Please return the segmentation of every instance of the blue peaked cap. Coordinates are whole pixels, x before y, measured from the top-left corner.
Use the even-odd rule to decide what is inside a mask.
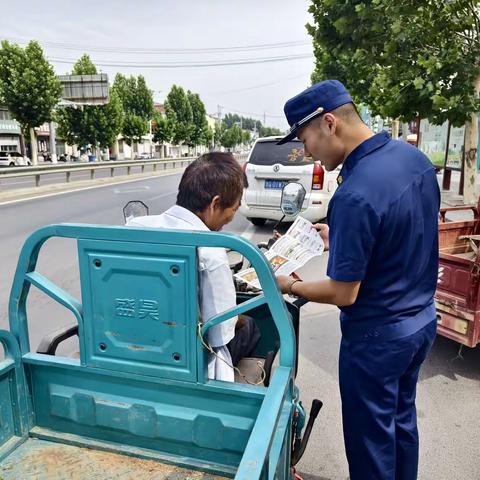
[[[296,137],[299,129],[315,118],[323,114],[331,111],[345,104],[354,102],[343,84],[337,80],[325,80],[310,87],[287,101],[284,107],[284,113],[291,128],[288,134],[277,143],[279,145],[287,142]]]

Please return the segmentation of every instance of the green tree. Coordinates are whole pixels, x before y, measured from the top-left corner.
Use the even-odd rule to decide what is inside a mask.
[[[75,64],[72,70],[72,75],[97,75],[97,69],[91,60],[88,54],[83,54],[80,58]]]
[[[126,77],[121,74],[117,74],[112,88],[118,96],[123,107],[124,115],[122,134],[127,144],[131,147],[134,142],[140,143],[149,130],[149,122],[153,116],[153,92],[149,89],[143,76],[133,77],[135,76]],[[132,159],[133,157],[133,149],[132,151]]]
[[[107,148],[114,144],[123,124],[123,109],[118,95],[114,90],[110,89],[109,96],[109,101],[106,105],[90,106],[84,106],[81,108],[63,107],[56,112],[56,120],[58,124],[58,132],[59,136],[71,144],[75,144],[85,147],[90,145],[94,148]],[[88,55],[84,54],[77,62],[72,69],[72,75],[95,75],[98,71]]]
[[[241,143],[246,144],[250,143],[251,141],[251,133],[247,130],[242,130],[242,139]]]
[[[241,128],[236,124],[229,128],[225,128],[221,135],[220,140],[220,144],[224,147],[228,149],[234,148],[237,145],[241,144],[243,140],[243,132]]]
[[[7,41],[2,41],[0,52],[0,99],[7,107],[14,117],[22,126],[24,130],[29,130],[31,143],[32,163],[37,165],[37,142],[34,128],[52,119],[52,112],[61,95],[61,86],[53,68],[45,58],[41,47],[37,42],[31,41],[24,49]]]
[[[154,117],[153,140],[156,142],[161,144],[166,143],[170,143],[173,135],[173,127],[171,123],[165,115],[157,114]]]
[[[225,125],[226,129],[230,128],[237,123],[241,123],[241,117],[237,114],[227,113],[223,118],[222,120]]]
[[[187,98],[192,110],[192,130],[188,142],[191,147],[194,147],[200,145],[206,145],[208,140],[207,136],[208,134],[208,124],[206,116],[206,110],[204,105],[198,94],[190,92],[192,91],[187,90]]]
[[[260,136],[264,137],[269,136],[278,136],[283,134],[283,132],[279,129],[274,127],[270,127],[262,126],[260,130]]]
[[[222,138],[224,133],[226,129],[225,123],[217,121],[215,124],[214,131],[214,140],[213,138],[214,147],[218,149],[221,145]]]
[[[476,120],[471,113],[479,110],[478,92],[480,85],[479,29],[480,22],[478,1],[470,0],[451,0],[447,2],[432,2],[428,0],[408,0],[400,2],[393,0],[313,0],[310,9],[315,23],[306,27],[314,40],[316,67],[312,75],[313,82],[328,78],[337,78],[345,83],[357,101],[368,105],[374,114],[408,121],[418,118],[427,118],[433,123],[441,124],[447,119],[454,125],[466,124],[467,138],[466,144],[467,158],[474,159],[473,149],[477,143]],[[473,198],[467,198],[473,191],[475,180],[473,159],[467,167],[470,173],[464,176],[470,184],[469,193],[465,198],[469,203]]]
[[[205,133],[205,145],[211,149],[214,147],[214,143],[215,133],[214,129],[213,129],[209,126],[207,126],[207,129]]]
[[[143,141],[143,137],[149,130],[149,122],[145,120],[141,117],[137,115],[127,113],[124,117],[123,124],[122,133],[125,140],[128,145],[131,146],[135,143],[140,143]],[[133,150],[132,155],[133,157]]]
[[[181,86],[173,85],[169,93],[165,102],[165,107],[166,115],[173,128],[172,142],[176,145],[179,145],[183,143],[189,143],[194,129],[192,108],[187,95]]]
[[[226,127],[226,128],[230,128],[235,124],[239,124],[243,129],[251,131],[255,131],[259,132],[262,127],[262,123],[258,120],[248,117],[239,116],[238,114],[227,113],[224,117],[223,121]]]

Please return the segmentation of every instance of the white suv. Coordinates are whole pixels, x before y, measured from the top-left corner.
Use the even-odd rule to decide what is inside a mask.
[[[304,156],[303,144],[298,140],[293,140],[280,146],[275,143],[283,137],[264,137],[256,141],[244,166],[249,185],[244,192],[240,212],[255,225],[259,226],[264,224],[267,219],[278,221],[283,215],[280,206],[282,189],[288,182],[297,182],[302,184],[307,192],[300,215],[313,222],[321,220],[326,217],[329,202],[337,186],[337,178],[339,171],[326,172],[320,163]],[[285,222],[293,221],[293,218],[286,217]]]

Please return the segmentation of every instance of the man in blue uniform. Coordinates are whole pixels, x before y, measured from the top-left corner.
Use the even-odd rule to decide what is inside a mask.
[[[343,164],[338,180],[338,187],[330,203],[327,217],[329,228],[318,226],[320,233],[329,244],[328,279],[309,282],[282,276],[278,281],[283,292],[317,302],[340,306],[342,338],[340,350],[339,371],[345,444],[351,480],[413,480],[417,478],[419,447],[415,403],[416,385],[420,368],[433,343],[436,332],[436,316],[434,300],[438,269],[438,230],[439,190],[434,168],[424,154],[410,144],[393,140],[384,132],[374,135],[362,121],[345,87],[337,80],[327,80],[314,85],[288,101],[285,106],[285,113],[292,130],[280,143],[297,137],[304,142],[305,154],[321,161],[328,172]]]

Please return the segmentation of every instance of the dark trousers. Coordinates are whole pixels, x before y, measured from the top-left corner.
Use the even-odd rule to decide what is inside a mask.
[[[432,346],[436,333],[436,320],[416,333],[404,338],[382,342],[355,342],[342,339],[340,350],[339,370],[343,420],[344,438],[351,480],[417,480],[419,444],[415,402],[417,382],[420,368]]]
[[[243,358],[252,356],[253,352],[261,337],[260,331],[252,317],[246,316],[242,316],[241,326],[235,330],[235,336],[227,345],[231,355],[233,365],[237,366],[238,362]]]

